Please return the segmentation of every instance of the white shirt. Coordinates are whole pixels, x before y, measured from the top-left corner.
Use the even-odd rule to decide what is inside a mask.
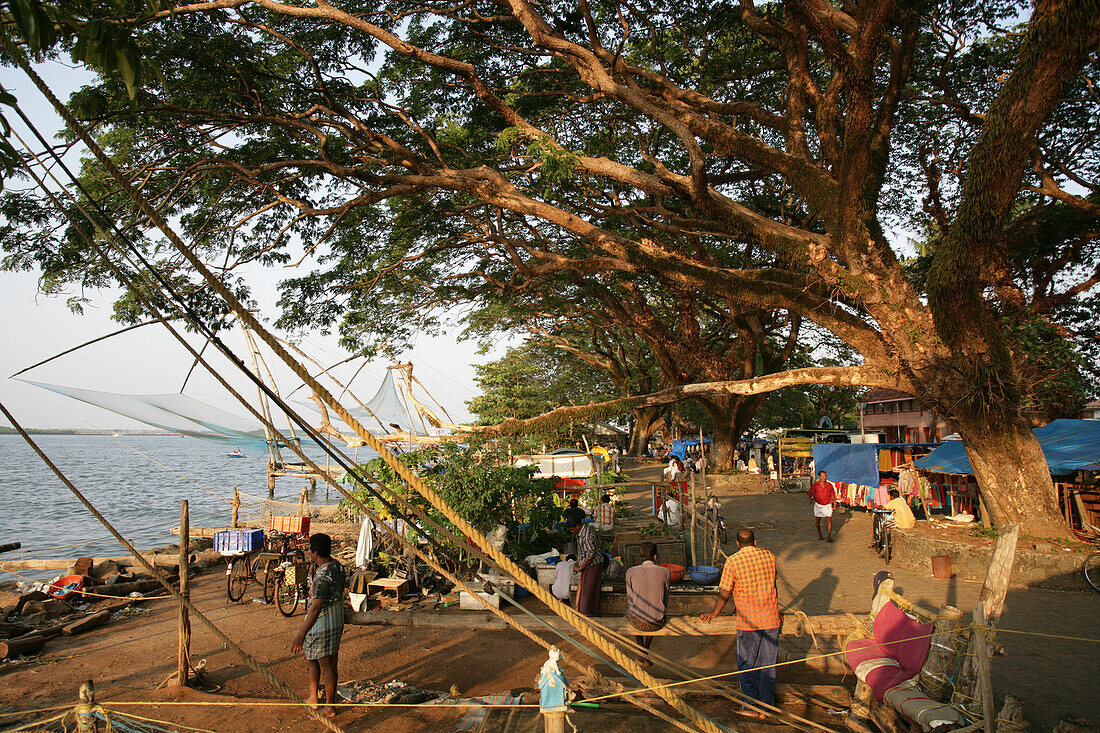
[[[679,524],[681,511],[679,502],[673,498],[668,498],[663,504],[658,514],[659,517],[664,519],[665,523],[670,526]]]
[[[570,587],[573,576],[573,568],[576,561],[572,560],[562,560],[557,565],[555,571],[555,576],[551,588],[553,595],[560,600],[569,602],[570,596]]]

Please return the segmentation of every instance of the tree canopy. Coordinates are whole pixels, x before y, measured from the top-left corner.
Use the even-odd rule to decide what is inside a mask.
[[[1073,338],[1095,338],[1086,317],[1097,293],[1098,67],[1100,0],[916,2],[789,0],[771,3],[505,2],[292,4],[270,0],[110,4],[84,1],[64,3],[70,49],[103,28],[136,49],[146,73],[138,80],[130,63],[99,63],[103,81],[75,93],[69,103],[150,199],[177,218],[192,247],[228,272],[242,261],[297,265],[303,273],[286,286],[287,319],[306,328],[338,322],[350,344],[397,339],[438,322],[472,294],[520,292],[545,285],[562,273],[596,283],[644,281],[727,305],[732,314],[751,309],[814,322],[856,350],[858,364],[752,372],[694,387],[695,397],[749,396],[796,384],[885,387],[908,391],[957,424],[996,522],[1020,521],[1035,534],[1065,534],[1045,461],[1023,415],[1048,375],[1066,373]],[[98,268],[45,210],[29,223],[14,217],[0,237],[11,266],[40,265],[57,280],[79,279]],[[95,165],[83,174],[119,219],[142,226],[131,204],[114,193]],[[919,268],[909,267],[905,231],[924,241]],[[19,211],[19,192],[8,198],[8,212]],[[187,276],[165,255],[162,266]]]

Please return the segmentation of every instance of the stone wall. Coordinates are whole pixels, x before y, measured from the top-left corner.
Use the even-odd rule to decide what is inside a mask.
[[[894,531],[892,565],[914,571],[926,576],[932,575],[932,556],[949,556],[954,576],[959,579],[980,582],[984,580],[993,549],[993,541],[978,545],[949,537],[933,534],[936,530],[919,527],[915,530]],[[1018,544],[1010,586],[1031,586],[1067,590],[1088,589],[1082,573],[1083,554],[1076,551],[1069,551],[1047,543],[1034,543],[1024,539]]]

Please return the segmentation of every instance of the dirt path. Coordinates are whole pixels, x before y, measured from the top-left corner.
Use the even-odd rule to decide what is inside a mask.
[[[52,640],[43,656],[28,663],[0,666],[0,711],[13,711],[73,704],[81,680],[95,679],[99,698],[109,708],[118,701],[142,701],[150,704],[116,709],[214,731],[277,731],[324,730],[298,709],[278,705],[278,696],[198,623],[193,624],[193,660],[207,659],[208,678],[221,688],[215,692],[153,690],[175,668],[177,611],[169,601],[155,601],[144,611],[84,636]],[[739,526],[753,526],[760,545],[776,552],[781,567],[780,599],[784,607],[812,614],[868,611],[873,574],[884,567],[867,547],[870,525],[864,513],[838,511],[834,543],[818,542],[805,495],[739,495],[722,497],[732,539]],[[463,696],[530,690],[545,656],[540,647],[512,632],[461,632],[348,626],[339,659],[341,679],[401,680],[428,689],[448,690],[454,684]],[[994,681],[999,696],[1010,691],[1024,699],[1033,724],[1048,731],[1064,713],[1077,713],[1100,723],[1099,644],[1003,633],[999,636],[1009,655],[994,660]],[[229,604],[224,597],[224,576],[212,571],[196,579],[195,600],[218,626],[303,695],[306,685],[304,663],[288,647],[303,613],[286,620],[271,607],[250,601],[258,595],[251,586],[243,604]],[[1002,624],[1006,628],[1096,639],[1100,594],[1027,590],[1010,591]],[[389,708],[343,711],[336,720],[348,731],[451,731],[461,714],[453,709]],[[653,649],[707,675],[734,669],[734,637],[679,639],[660,637]],[[945,601],[970,611],[980,585],[895,572],[901,591],[911,600],[933,609]],[[670,731],[672,727],[621,702],[573,716],[580,731]],[[852,679],[834,657],[829,662],[782,667],[779,684],[816,684],[823,693],[853,687]],[[541,731],[539,722],[530,710],[494,711],[484,730]],[[692,701],[720,721],[731,721],[728,703]],[[842,720],[819,709],[820,721],[836,730]],[[631,477],[646,479],[660,467],[631,470]],[[649,504],[645,491],[628,496],[634,505]],[[831,697],[825,706],[840,709],[843,695]],[[740,731],[775,727],[735,725]],[[1,730],[17,718],[0,718]]]

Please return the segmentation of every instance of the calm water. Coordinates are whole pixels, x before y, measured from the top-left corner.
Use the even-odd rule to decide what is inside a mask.
[[[194,526],[226,525],[230,517],[229,505],[217,497],[231,500],[233,487],[256,496],[266,496],[266,456],[261,449],[243,449],[248,459],[225,458],[227,448],[215,443],[190,438],[147,436],[63,436],[35,435],[33,439],[68,478],[119,531],[143,550],[177,541],[167,531],[178,524],[181,498],[189,501],[190,522]],[[21,541],[22,550],[3,554],[0,559],[17,559],[30,549],[35,557],[117,556],[127,552],[98,522],[19,436],[0,435],[0,544]],[[275,498],[296,501],[304,479],[278,479]],[[320,484],[314,502],[324,503],[324,487]],[[316,459],[322,452],[312,448],[306,452]],[[0,571],[0,580],[11,580],[14,576]],[[25,573],[39,578],[50,573]]]

